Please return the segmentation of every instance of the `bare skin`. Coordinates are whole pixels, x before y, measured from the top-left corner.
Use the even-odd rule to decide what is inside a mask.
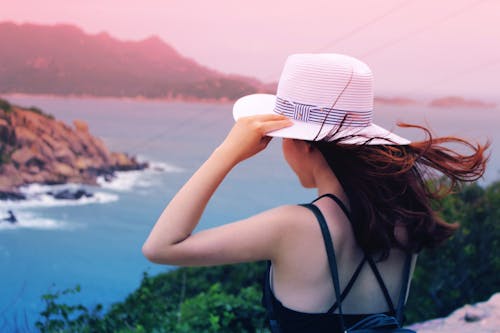
[[[142,248],[144,255],[151,261],[156,263],[185,266],[206,266],[265,260],[271,260],[273,265],[273,290],[277,298],[286,306],[294,310],[312,313],[324,312],[332,305],[335,298],[321,233],[314,217],[306,208],[295,205],[277,207],[242,220],[192,234],[199,221],[208,202],[219,185],[234,166],[266,148],[271,139],[266,133],[292,125],[288,118],[278,115],[259,115],[240,119],[234,126],[224,141],[173,198],[161,214]],[[348,206],[348,200],[338,180],[319,151],[303,141],[283,138],[283,151],[285,158],[305,188],[317,188],[319,195],[327,193],[335,194]],[[338,261],[341,287],[345,285],[362,258],[361,250],[357,247],[349,221],[339,207],[326,197],[316,203],[325,216],[330,229]],[[381,292],[366,264],[358,280],[343,304],[345,313],[374,313],[388,310]],[[397,300],[404,254],[395,249],[379,267],[393,300]]]

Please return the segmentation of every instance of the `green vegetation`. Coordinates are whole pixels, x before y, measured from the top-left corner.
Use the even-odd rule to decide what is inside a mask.
[[[53,115],[43,112],[40,108],[33,106],[29,107],[29,108],[17,106],[17,107],[46,117],[50,119],[55,119]],[[6,113],[10,113],[15,110],[12,107],[17,105],[12,105],[11,103],[6,100],[0,98],[0,109],[4,110]]]
[[[119,332],[123,333],[156,332],[247,332],[262,331],[265,326],[265,317],[264,310],[260,305],[260,282],[264,275],[265,263],[248,264],[202,268],[182,268],[152,277],[145,273],[139,288],[133,292],[122,302],[113,304],[105,314],[101,313],[102,307],[98,304],[92,311],[81,305],[70,305],[59,302],[60,296],[81,291],[78,286],[74,289],[43,295],[42,299],[46,302],[46,308],[41,314],[41,320],[35,324],[41,332]]]
[[[500,219],[500,182],[496,182],[484,188],[474,184],[465,186],[461,191],[442,200],[438,205],[445,220],[451,222],[459,222],[461,227],[452,238],[444,245],[433,250],[425,250],[419,257],[413,278],[411,293],[408,301],[406,315],[409,322],[422,321],[430,318],[446,316],[453,310],[466,304],[486,300],[492,293],[500,291],[500,280],[498,276],[500,272]]]
[[[46,117],[52,120],[56,118],[51,114],[46,113],[42,111],[42,110],[37,107],[32,106],[32,107],[27,108],[26,110]]]
[[[0,109],[1,109],[8,113],[12,111],[12,105],[6,100],[0,98]]]
[[[61,292],[43,295],[42,299],[46,302],[46,308],[41,314],[41,320],[35,325],[43,332],[157,332],[267,332],[264,310],[260,304],[262,279],[265,267],[264,263],[247,264],[206,268],[181,268],[152,277],[145,273],[139,288],[131,293],[124,301],[112,305],[106,313],[102,313],[102,306],[98,305],[92,310],[80,305],[70,306],[58,301],[64,294],[79,292],[79,287]],[[420,254],[412,283],[411,291],[406,311],[407,323],[443,316],[466,303],[472,303],[485,300],[493,293],[500,290],[500,256],[500,223],[500,181],[483,188],[475,184],[464,186],[459,192],[436,203],[447,221],[459,221],[462,227],[449,242],[434,250],[427,250]]]

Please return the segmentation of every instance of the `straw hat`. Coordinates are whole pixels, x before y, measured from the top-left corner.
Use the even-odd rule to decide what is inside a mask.
[[[268,133],[269,136],[300,139],[311,141],[320,140],[332,141],[343,137],[342,143],[353,144],[392,144],[405,145],[411,142],[373,123],[373,76],[369,66],[357,59],[349,56],[338,54],[295,54],[289,56],[286,61],[279,81],[276,95],[268,94],[254,94],[245,96],[237,100],[233,107],[233,115],[236,120],[242,117],[260,114],[270,114],[275,113],[284,115],[290,118],[294,124],[289,127]]]

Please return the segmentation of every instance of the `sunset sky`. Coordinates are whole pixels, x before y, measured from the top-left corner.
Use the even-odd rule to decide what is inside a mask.
[[[376,92],[400,95],[428,95],[459,94],[470,97],[500,100],[500,0],[370,0],[310,0],[306,1],[222,0],[199,1],[187,0],[36,0],[1,0],[0,21],[28,22],[48,24],[69,23],[81,27],[85,32],[93,34],[104,31],[119,39],[140,40],[154,34],[173,46],[182,54],[218,71],[254,76],[265,81],[277,81],[286,55],[299,52],[333,52],[353,55],[368,63],[375,73]]]

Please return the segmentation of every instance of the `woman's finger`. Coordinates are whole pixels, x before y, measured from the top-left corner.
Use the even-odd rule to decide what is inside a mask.
[[[290,119],[286,118],[287,119],[279,120],[267,121],[262,123],[261,125],[261,129],[263,133],[267,133],[280,129],[292,126],[294,124],[293,123]]]
[[[244,117],[240,118],[242,119],[246,119],[259,121],[263,121],[282,120],[289,119],[289,118],[283,115],[279,114],[271,113],[273,114],[262,114]]]

